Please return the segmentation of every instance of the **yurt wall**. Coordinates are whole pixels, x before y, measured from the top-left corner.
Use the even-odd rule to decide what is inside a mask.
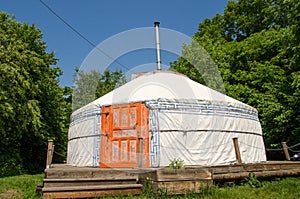
[[[151,167],[168,166],[171,161],[175,159],[179,159],[183,160],[185,165],[210,165],[231,164],[237,162],[232,138],[238,138],[242,159],[242,161],[246,163],[266,161],[265,151],[260,124],[258,120],[257,112],[255,109],[239,105],[238,104],[195,100],[161,100],[145,102],[149,108],[150,130],[153,135],[150,140],[151,162]]]
[[[67,164],[77,166],[99,166],[100,160],[100,130],[101,123],[100,125],[101,119],[100,120],[101,112],[101,108],[94,106],[88,106],[76,111],[72,114],[71,121],[68,134],[68,147]]]

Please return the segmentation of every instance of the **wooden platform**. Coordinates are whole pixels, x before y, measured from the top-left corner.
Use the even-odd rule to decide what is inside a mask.
[[[136,168],[130,169],[108,169],[84,167],[75,167],[64,165],[53,165],[49,168],[45,170],[45,174],[42,191],[44,198],[82,198],[108,196],[129,195],[140,195],[143,184],[147,182],[153,186],[153,191],[157,192],[162,190],[166,191],[170,194],[183,194],[187,192],[198,192],[204,187],[218,181],[229,181],[243,179],[249,176],[249,173],[254,173],[259,178],[285,177],[292,176],[300,176],[300,162],[283,161],[269,162],[271,161],[257,164],[246,164],[228,165],[205,167],[207,166],[186,166],[185,168],[176,170],[167,168],[149,169],[142,169]]]
[[[84,198],[95,197],[108,196],[129,195],[137,195],[141,193],[142,185],[138,183],[138,173],[130,172],[126,172],[125,170],[103,169],[98,168],[80,167],[75,167],[64,165],[52,165],[52,167],[45,170],[45,174],[42,191],[43,195],[43,198]]]
[[[243,164],[237,165],[221,166],[217,166],[211,167],[212,176],[214,181],[225,181],[243,179],[249,176],[249,173],[254,173],[257,178],[268,178],[283,177],[296,176],[300,176],[300,162],[286,161],[268,161],[268,162],[256,164]]]

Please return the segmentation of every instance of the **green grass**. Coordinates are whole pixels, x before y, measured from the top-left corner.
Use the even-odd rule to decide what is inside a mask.
[[[36,188],[37,186],[42,184],[43,178],[43,174],[39,174],[37,175],[23,175],[10,177],[0,178],[0,199],[8,198],[15,199],[24,199],[43,198],[41,197],[37,197],[35,196]]]
[[[240,186],[227,187],[225,188],[216,186],[204,187],[200,193],[190,193],[185,195],[173,196],[168,196],[163,193],[160,195],[154,195],[145,190],[141,196],[131,196],[127,198],[132,198],[136,199],[141,198],[167,198],[184,199],[182,198],[189,199],[197,198],[212,199],[255,199],[259,198],[268,199],[296,199],[300,198],[300,178],[287,178],[279,180],[279,179],[271,181],[263,181],[259,187],[255,187],[251,182],[247,182]],[[106,197],[109,198],[122,198],[120,197]]]
[[[298,178],[288,178],[276,181],[263,182],[263,186],[256,188],[255,187],[246,185],[242,186],[235,186],[231,188],[225,188],[217,189],[208,196],[204,197],[208,199],[213,198],[223,198],[234,199],[238,198],[249,199],[259,198],[270,199],[293,199],[300,198],[300,179]]]
[[[141,196],[130,196],[126,198],[133,198],[137,199],[142,198],[176,198],[180,199],[187,198],[220,199],[226,198],[231,199],[255,199],[259,198],[268,199],[293,199],[300,198],[300,178],[286,178],[284,179],[279,179],[271,181],[265,181],[260,183],[262,184],[258,187],[253,186],[254,183],[244,182],[242,186],[238,186],[228,187],[225,188],[216,186],[206,187],[199,193],[192,193],[184,195],[178,196],[166,196],[163,192],[161,195],[157,195],[151,194],[151,190],[145,190]],[[43,178],[43,174],[39,174],[37,175],[25,175],[10,177],[0,178],[0,199],[9,198],[21,198],[30,199],[32,198],[39,199],[43,198],[35,196],[36,187],[42,184]],[[125,198],[120,196],[118,197],[105,197],[108,198]]]

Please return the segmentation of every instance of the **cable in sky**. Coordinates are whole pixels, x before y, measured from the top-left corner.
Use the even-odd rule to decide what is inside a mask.
[[[95,48],[100,52],[115,62],[122,67],[128,70],[131,70],[116,60],[104,51],[103,50],[99,48],[92,42],[86,37],[77,30],[70,24],[66,21],[60,16],[44,2],[41,0],[40,1],[43,5],[45,7],[61,21],[67,26],[74,32],[89,44]]]

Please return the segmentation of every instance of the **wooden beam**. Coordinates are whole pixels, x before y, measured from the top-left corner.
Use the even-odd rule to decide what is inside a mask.
[[[234,147],[235,151],[236,158],[239,164],[240,163],[241,165],[242,161],[240,151],[239,149],[238,138],[233,138]]]
[[[203,169],[200,168],[196,169],[160,169],[156,171],[157,180],[165,179],[166,181],[175,180],[189,180],[187,179],[196,180],[207,179],[211,179],[212,176],[210,170],[208,169]]]
[[[115,196],[124,195],[122,196],[131,195],[139,195],[141,192],[142,185],[138,184],[129,184],[123,185],[119,184],[121,185],[112,185],[90,186],[78,186],[62,187],[64,186],[58,187],[47,187],[42,189],[43,193],[43,197],[44,199],[61,198],[90,198],[108,196]]]
[[[282,145],[286,160],[290,160],[290,156],[288,150],[288,148],[286,142],[282,142]]]
[[[100,190],[89,190],[69,191],[49,192],[47,192],[43,193],[43,199],[63,198],[91,198],[109,196],[119,196],[119,198],[121,194],[123,196],[134,195],[138,195],[141,193],[141,189],[139,186],[138,188],[134,188],[118,190],[112,190],[108,189]]]
[[[202,181],[180,181],[160,182],[154,182],[153,185],[153,191],[158,194],[159,190],[165,190],[168,195],[182,194],[193,193],[197,193],[201,191],[201,189],[204,189],[208,187],[208,186],[212,186],[213,182],[212,180],[204,180],[206,181],[200,180]]]
[[[136,178],[120,179],[122,178],[114,179],[111,177],[113,179],[108,180],[104,180],[101,178],[84,178],[64,179],[65,178],[57,179],[44,179],[44,186],[45,188],[54,187],[58,187],[77,186],[86,186],[105,185],[115,185],[122,184],[120,185],[127,184],[136,184],[138,183],[138,179]]]
[[[296,169],[292,170],[281,170],[271,171],[265,170],[267,171],[251,172],[258,178],[270,178],[281,177],[294,176],[298,176],[300,175],[300,171],[299,169]],[[216,181],[221,181],[236,180],[240,180],[249,177],[249,172],[242,171],[237,173],[218,174],[213,175],[213,180]]]
[[[143,185],[139,184],[121,184],[111,185],[107,184],[109,185],[100,185],[82,186],[70,186],[66,187],[62,186],[58,187],[45,187],[42,189],[44,193],[45,192],[52,192],[69,191],[84,191],[103,190],[117,190],[130,189],[134,189],[138,188],[141,189]]]
[[[50,168],[51,162],[52,164],[53,151],[54,149],[53,140],[48,140],[48,144],[47,155],[46,164],[46,168]]]

